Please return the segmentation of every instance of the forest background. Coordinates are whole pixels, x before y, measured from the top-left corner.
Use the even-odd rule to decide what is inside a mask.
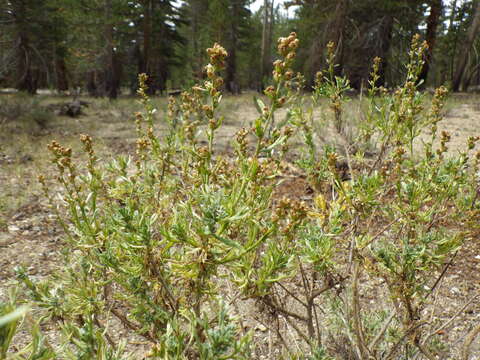
[[[288,1],[262,0],[191,0],[181,1],[159,0],[0,0],[0,87],[14,88],[34,94],[40,87],[65,91],[81,88],[91,95],[114,98],[123,93],[136,92],[138,73],[150,74],[149,87],[151,94],[164,92],[169,89],[184,89],[205,76],[203,66],[207,60],[204,49],[216,42],[221,43],[229,53],[225,74],[225,89],[232,93],[238,93],[245,89],[261,90],[269,81],[276,52],[274,39],[295,31],[301,41],[293,69],[305,74],[307,85],[312,86],[316,72],[325,68],[325,47],[330,40],[336,44],[335,57],[337,75],[346,75],[354,89],[360,90],[366,84],[374,57],[381,57],[383,61],[377,86],[395,87],[404,79],[406,58],[411,37],[419,32],[429,45],[424,68],[420,78],[424,85],[432,88],[445,83],[454,91],[474,89],[480,85],[480,42],[477,35],[480,29],[480,1],[466,0],[301,0]]]

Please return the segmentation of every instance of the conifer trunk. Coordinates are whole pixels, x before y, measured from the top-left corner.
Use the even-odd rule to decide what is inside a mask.
[[[112,10],[112,0],[105,0],[105,6],[104,10],[105,18],[105,25],[104,34],[106,42],[105,65],[105,76],[104,93],[111,99],[116,99],[118,96],[118,89],[119,83],[117,75],[115,59],[114,38],[113,20],[112,18],[113,14]]]
[[[37,80],[35,77],[34,69],[32,67],[32,55],[30,49],[30,42],[27,29],[27,5],[24,0],[12,1],[12,6],[14,10],[14,20],[17,31],[16,48],[16,72],[15,87],[20,91],[24,91],[34,95],[37,90]]]
[[[391,45],[392,36],[393,28],[393,24],[394,20],[392,15],[387,15],[384,20],[382,26],[382,35],[380,51],[379,57],[382,59],[381,65],[379,71],[379,78],[377,86],[386,86],[386,73],[388,68],[389,62],[389,53]]]
[[[152,85],[155,76],[154,72],[152,68],[151,60],[152,28],[152,0],[143,0],[142,3],[144,16],[142,21],[142,25],[143,45],[142,49],[139,53],[140,57],[138,64],[138,73],[146,73],[148,76],[147,85],[149,86],[148,93],[153,94],[155,90]]]
[[[239,94],[239,88],[237,80],[237,56],[238,38],[238,26],[237,22],[240,15],[240,7],[239,0],[231,0],[231,12],[232,18],[230,26],[230,45],[228,51],[229,55],[226,60],[226,89],[233,94]]]
[[[339,0],[336,7],[334,18],[330,27],[330,36],[329,41],[335,42],[336,47],[335,54],[335,61],[338,66],[335,67],[335,75],[340,76],[343,70],[344,43],[344,31],[346,20],[348,8],[348,0]]]
[[[430,0],[429,4],[430,6],[430,13],[427,19],[426,41],[428,45],[428,49],[425,56],[425,63],[419,76],[419,80],[423,80],[424,84],[426,82],[433,58],[433,51],[435,46],[437,35],[437,29],[440,21],[440,17],[442,13],[443,9],[442,0]]]
[[[67,91],[69,87],[68,84],[67,74],[67,70],[65,62],[65,58],[57,56],[55,63],[56,85],[56,89],[59,91]]]
[[[463,46],[459,54],[458,59],[457,68],[453,78],[452,87],[453,91],[459,91],[460,87],[468,60],[468,55],[472,47],[474,41],[480,29],[480,1],[477,1],[476,3],[472,22],[468,30],[467,37],[464,42]]]
[[[264,80],[270,76],[271,66],[271,50],[273,33],[274,11],[274,0],[264,0],[263,17],[262,36],[261,59],[261,88],[263,89],[265,87]]]

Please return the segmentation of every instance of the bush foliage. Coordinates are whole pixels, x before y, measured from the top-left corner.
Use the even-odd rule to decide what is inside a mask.
[[[52,117],[52,113],[40,105],[38,100],[25,93],[18,93],[11,95],[4,95],[0,96],[0,125],[7,122],[18,121],[27,125],[36,127],[41,129],[45,127]]]
[[[432,359],[452,357],[468,359],[475,328],[460,345],[444,344],[438,333],[446,326],[436,314],[435,304],[431,299],[460,246],[476,235],[479,217],[477,174],[480,155],[471,155],[478,138],[470,138],[463,153],[448,154],[449,133],[437,131],[447,90],[439,88],[430,101],[417,88],[426,46],[413,38],[405,84],[392,93],[376,86],[380,61],[376,58],[361,119],[346,119],[342,110],[349,81],[335,76],[333,46],[329,46],[328,70],[318,75],[311,101],[305,101],[302,76],[290,70],[298,43],[295,33],[279,40],[279,59],[274,64],[273,84],[265,89],[266,101],[255,99],[259,114],[251,128],[239,130],[233,141],[235,152],[229,157],[215,153],[216,135],[223,119],[217,115],[223,82],[220,75],[227,53],[218,44],[208,50],[210,61],[206,68],[207,80],[182,95],[180,103],[171,97],[167,111],[168,133],[156,134],[153,122],[154,109],[147,95],[146,76],[141,75],[139,95],[145,111],[136,115],[138,138],[135,158],[119,157],[105,165],[97,159],[92,138],[84,134],[81,139],[89,159],[86,164],[75,164],[70,150],[53,141],[49,147],[58,170],[57,181],[65,190],[60,205],[49,192],[49,180],[40,178],[68,236],[65,268],[48,281],[35,282],[21,270],[17,271],[35,308],[39,309],[38,324],[49,320],[64,336],[56,345],[47,344],[33,321],[33,345],[11,358],[34,359],[130,359],[128,340],[113,329],[120,325],[130,335],[144,338],[147,359],[251,359],[267,353],[251,329],[258,318],[272,335],[275,350],[268,350],[269,358],[310,359]],[[315,192],[313,202],[307,203],[275,193],[287,165],[290,138],[303,136],[302,154],[297,164]],[[335,140],[327,145],[318,144],[316,130],[329,131]],[[282,107],[287,113],[286,121],[279,121],[277,113]],[[319,110],[329,114],[321,124],[315,114]]]

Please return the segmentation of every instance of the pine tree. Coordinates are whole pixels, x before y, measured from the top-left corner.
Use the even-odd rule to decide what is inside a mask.
[[[427,26],[425,39],[426,39],[428,46],[428,50],[426,54],[425,63],[422,69],[422,71],[419,77],[419,80],[426,82],[432,61],[433,61],[433,52],[436,44],[437,36],[437,31],[440,20],[443,10],[443,4],[442,0],[429,0],[430,13],[427,19]]]
[[[10,48],[6,54],[2,54],[2,62],[9,65],[3,69],[4,76],[12,79],[12,85],[21,91],[25,91],[34,94],[40,86],[49,86],[52,81],[52,75],[54,73],[58,89],[65,90],[67,86],[66,73],[61,71],[66,67],[61,68],[65,53],[64,42],[65,34],[62,28],[63,20],[57,9],[53,0],[40,1],[32,0],[10,0],[4,2],[2,12],[2,28],[0,32],[4,33],[5,44]]]
[[[225,75],[226,89],[232,93],[237,93],[240,91],[238,74],[238,58],[241,51],[248,47],[249,28],[251,13],[248,8],[249,0],[212,0],[209,4],[208,15],[209,23],[204,25],[209,29],[210,39],[214,42],[221,43],[227,50],[229,54],[226,63],[226,77]]]
[[[136,54],[138,66],[138,73],[147,73],[149,76],[149,91],[152,93],[165,90],[172,68],[181,64],[179,57],[176,51],[176,46],[185,44],[185,40],[180,34],[178,28],[186,23],[183,12],[170,0],[138,0],[132,8],[132,21],[136,33],[135,40],[138,45]]]
[[[274,0],[264,0],[263,8],[261,10],[263,14],[262,19],[263,19],[262,26],[262,33],[261,56],[261,69],[260,71],[262,84],[262,88],[265,88],[264,79],[269,77],[271,72],[272,65],[272,60],[271,58],[272,54],[271,47],[272,49],[273,31],[274,23],[275,19]]]
[[[353,87],[360,89],[368,78],[372,61],[377,55],[383,59],[379,82],[384,85],[387,81],[387,70],[404,60],[394,61],[398,56],[392,54],[403,54],[412,36],[419,31],[419,26],[424,17],[424,10],[423,2],[419,0],[367,0],[363,1],[343,0],[296,0],[290,4],[299,6],[295,23],[299,36],[302,40],[297,63],[305,74],[309,85],[313,84],[315,73],[325,68],[325,50],[328,42],[333,42],[335,46],[335,69],[336,75],[346,75],[350,80]],[[400,81],[400,72],[396,72],[391,81]]]
[[[471,49],[475,39],[480,31],[480,1],[477,1],[474,6],[474,10],[472,16],[471,23],[468,29],[467,35],[459,54],[457,67],[453,78],[452,87],[454,91],[458,91],[460,88],[467,64],[468,60],[468,55]]]

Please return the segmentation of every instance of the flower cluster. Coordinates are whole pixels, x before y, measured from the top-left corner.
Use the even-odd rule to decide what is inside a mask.
[[[296,50],[299,44],[296,33],[292,32],[288,37],[283,38],[283,37],[278,40],[278,53],[285,59],[281,60],[277,60],[273,63],[274,67],[273,73],[273,77],[276,82],[283,80],[287,81],[292,79],[293,75],[291,68],[292,63],[296,55]]]
[[[63,147],[56,141],[54,139],[48,146],[49,151],[54,155],[54,159],[52,160],[57,166],[57,167],[62,175],[67,167],[71,172],[74,170],[74,166],[71,161],[72,149]]]
[[[281,229],[281,233],[285,235],[289,235],[307,216],[309,209],[305,202],[286,198],[282,198],[277,205],[274,210],[272,214],[272,221],[275,223],[279,223],[283,218],[284,223]]]
[[[443,108],[446,97],[448,95],[448,91],[446,87],[442,86],[435,90],[431,105],[430,111],[428,115],[429,120],[432,124],[432,133],[436,132],[437,123],[442,120],[441,109]]]
[[[216,42],[213,47],[207,49],[207,54],[209,55],[210,59],[210,63],[218,69],[221,69],[225,67],[225,59],[228,55],[227,51],[220,45]],[[208,76],[208,71],[207,74]]]
[[[204,90],[208,92],[211,97],[211,104],[204,104],[202,107],[203,113],[208,120],[210,129],[215,130],[220,126],[220,122],[215,118],[214,114],[215,110],[219,103],[221,98],[220,90],[224,83],[223,78],[217,74],[218,72],[225,67],[225,59],[228,55],[227,51],[219,44],[215,43],[212,48],[206,49],[210,59],[210,63],[206,65],[205,70],[208,79],[204,83]]]

